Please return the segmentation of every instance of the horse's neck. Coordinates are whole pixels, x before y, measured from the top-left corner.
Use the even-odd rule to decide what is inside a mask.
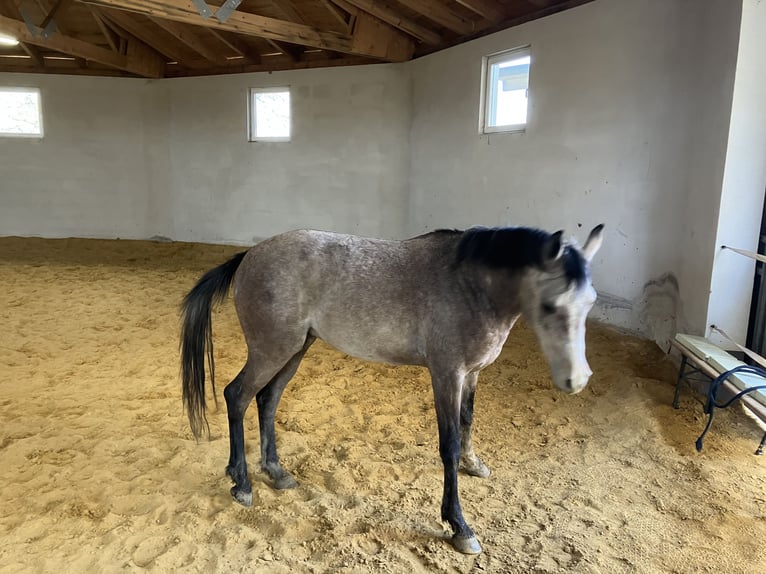
[[[522,285],[522,278],[521,273],[500,269],[494,269],[479,265],[474,265],[470,271],[462,275],[461,279],[469,296],[477,307],[482,307],[487,309],[498,323],[508,324],[509,330],[520,314],[522,309],[520,294]]]

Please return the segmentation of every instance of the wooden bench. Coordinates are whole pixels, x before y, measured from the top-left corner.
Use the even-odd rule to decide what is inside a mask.
[[[693,381],[693,377],[703,375],[710,383],[724,373],[745,364],[732,355],[705,338],[686,334],[677,334],[671,344],[682,356],[673,403],[673,408],[679,408],[679,399],[682,383]],[[743,373],[736,373],[729,376],[722,384],[715,398],[719,400],[729,400],[740,392],[760,386],[766,385],[766,379],[755,374]],[[766,430],[766,394],[760,390],[754,390],[740,397],[741,404],[749,415],[757,421],[761,421],[760,426]],[[697,450],[701,449],[701,441],[710,426],[715,406],[708,401],[704,411],[710,415],[705,431],[697,442]],[[765,433],[755,454],[762,454],[766,441]]]

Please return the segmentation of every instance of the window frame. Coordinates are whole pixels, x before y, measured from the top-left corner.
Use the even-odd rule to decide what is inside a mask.
[[[488,114],[491,106],[492,88],[489,84],[491,77],[491,66],[499,62],[515,59],[526,56],[530,56],[530,70],[527,79],[527,115],[529,111],[529,94],[531,79],[532,57],[531,45],[525,45],[495,53],[482,57],[482,64],[480,108],[479,121],[479,135],[486,135],[500,133],[525,133],[528,123],[528,116],[526,122],[522,124],[514,124],[499,126],[488,126]]]
[[[252,87],[248,89],[247,118],[248,125],[247,130],[248,142],[282,143],[291,141],[293,128],[292,123],[292,93],[289,85],[286,86]],[[289,136],[266,137],[258,137],[256,134],[256,121],[257,117],[256,110],[255,95],[262,93],[273,93],[276,92],[287,92],[289,96],[288,119]]]
[[[38,102],[37,108],[39,125],[39,133],[19,133],[7,132],[0,130],[0,138],[9,138],[34,139],[41,140],[44,136],[43,109],[42,93],[39,87],[25,86],[0,86],[0,92],[15,92],[36,93]]]

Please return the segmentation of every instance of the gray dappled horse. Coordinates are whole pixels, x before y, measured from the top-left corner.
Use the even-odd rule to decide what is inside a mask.
[[[184,299],[181,342],[183,397],[193,433],[198,437],[207,426],[205,415],[205,354],[208,358],[215,397],[211,312],[213,301],[222,301],[233,283],[236,309],[249,351],[244,367],[224,391],[229,421],[230,457],[226,471],[234,483],[231,493],[241,505],[252,505],[252,492],[245,459],[243,417],[254,396],[258,406],[262,468],[277,489],[292,488],[298,484],[279,462],[276,449],[274,419],[280,396],[316,337],[346,353],[365,360],[425,366],[430,370],[438,424],[439,450],[445,471],[441,516],[453,529],[452,545],[459,551],[472,554],[482,551],[472,529],[465,523],[458,497],[457,468],[473,476],[487,477],[491,472],[473,450],[471,436],[474,396],[479,372],[497,358],[514,323],[522,314],[537,336],[551,369],[554,386],[567,393],[581,392],[592,374],[585,356],[585,320],[597,296],[590,280],[590,262],[602,243],[602,224],[593,229],[582,249],[563,240],[561,231],[552,234],[536,229],[511,227],[436,231],[400,242],[305,230],[289,232],[267,239],[206,273]]]

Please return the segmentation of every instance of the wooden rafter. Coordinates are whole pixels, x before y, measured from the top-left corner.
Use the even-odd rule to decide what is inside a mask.
[[[42,13],[46,14],[42,22],[40,23],[39,28],[44,30],[48,25],[57,15],[61,15],[71,3],[71,0],[35,0]],[[55,20],[55,31],[65,36],[73,37],[67,27],[61,23],[60,19]],[[87,62],[85,58],[71,54],[68,55],[73,57],[78,67],[83,68],[87,68]]]
[[[142,44],[134,42],[128,43],[126,54],[120,54],[59,33],[55,33],[47,39],[42,37],[42,29],[38,28],[32,33],[23,22],[0,15],[0,31],[10,35],[24,42],[47,48],[73,56],[96,62],[141,76],[153,78],[158,78],[164,76],[164,61],[155,53]]]
[[[46,16],[43,21],[40,25],[40,28],[45,29],[48,24],[54,19],[59,12],[64,12],[72,2],[74,0],[57,0]]]
[[[35,46],[28,44],[24,42],[20,42],[19,45],[26,54],[31,58],[35,65],[41,68],[45,67],[44,59]]]
[[[166,19],[254,36],[345,53],[376,58],[388,61],[405,61],[410,59],[415,46],[409,39],[390,27],[386,28],[368,23],[360,28],[358,19],[352,35],[325,31],[309,26],[237,11],[231,14],[225,22],[219,22],[214,16],[206,19],[200,16],[191,0],[80,0],[89,3],[136,12]],[[364,38],[358,33],[360,29],[364,31],[373,31],[374,35]]]
[[[414,44],[411,37],[400,32],[376,17],[360,11],[354,23],[352,48],[351,53],[356,54],[367,54],[382,51],[381,59],[392,62],[410,60],[414,51]],[[393,36],[392,32],[397,32]]]
[[[235,66],[230,66],[222,68],[210,68],[199,71],[199,75],[209,75],[239,73],[264,72],[279,70],[287,70],[316,68],[337,67],[355,65],[370,64],[377,61],[369,58],[349,57],[344,57],[342,58],[336,58],[309,60],[303,60],[297,63],[287,60],[275,63]],[[169,70],[168,77],[173,77],[176,75],[173,70]]]
[[[306,25],[307,21],[302,14],[291,0],[272,0],[272,4],[290,21]]]
[[[490,0],[456,0],[457,3],[467,8],[476,14],[481,16],[494,24],[501,22],[505,16],[503,12],[497,7],[497,3]]]
[[[337,0],[255,0],[244,2],[221,22],[217,17],[224,0],[205,0],[210,11],[204,17],[198,13],[199,0],[0,0],[1,31],[7,31],[19,39],[19,47],[0,49],[0,70],[91,75],[133,75],[170,77],[360,64],[384,61],[399,62],[427,54],[592,1],[588,0]],[[31,35],[25,34],[27,21],[33,25]],[[23,18],[19,6],[26,10]],[[41,37],[43,28],[48,38]]]
[[[350,19],[350,15],[345,12],[337,5],[330,0],[321,0],[321,2],[340,25],[343,30],[350,31],[352,26]]]
[[[225,56],[210,48],[197,30],[190,26],[186,26],[174,21],[157,18],[150,18],[153,22],[205,59],[218,65],[227,65],[228,62]]]
[[[126,12],[116,11],[111,11],[107,12],[94,8],[102,18],[113,23],[118,27],[125,31],[128,35],[140,40],[161,54],[174,61],[182,61],[184,57],[182,52],[179,52],[176,47],[172,42],[168,42],[164,37],[160,36],[163,32],[153,27],[146,26],[139,23]]]
[[[257,64],[261,62],[260,54],[239,36],[230,32],[220,31],[210,28],[210,33],[220,41],[226,45],[237,54],[252,63]]]
[[[117,76],[125,76],[124,72],[116,69],[104,67],[105,68],[94,68],[62,67],[54,66],[49,64],[45,68],[41,68],[30,66],[20,66],[13,64],[7,64],[0,62],[0,72],[30,73],[59,74],[90,76],[108,77]]]
[[[21,14],[16,4],[11,0],[0,0],[0,16],[5,16],[17,20],[22,20]],[[38,68],[45,68],[45,63],[44,59],[35,46],[22,41],[18,43],[21,48],[32,60]]]
[[[351,30],[357,17],[359,13],[359,9],[355,6],[351,4],[346,0],[327,0],[331,3],[335,5],[345,12],[349,14],[348,29]]]
[[[19,20],[23,19],[22,18],[20,11],[18,7],[13,0],[0,0],[0,15],[1,15]]]
[[[476,31],[474,23],[457,14],[445,5],[437,1],[429,0],[404,0],[403,3],[413,10],[446,28],[461,35],[465,35],[470,34]]]
[[[302,53],[306,50],[299,46],[291,46],[291,45],[273,40],[266,40],[270,45],[280,52],[286,55],[294,62],[300,61]]]
[[[98,12],[98,11],[91,7],[90,10],[92,16],[96,22],[102,34],[114,52],[121,52],[121,47],[120,36],[111,28],[109,24]]]
[[[442,39],[440,35],[424,27],[410,19],[402,16],[393,10],[380,3],[373,0],[344,0],[344,2],[353,6],[359,10],[363,11],[416,38],[429,45],[435,46],[442,43]],[[337,0],[332,0],[337,4]]]

